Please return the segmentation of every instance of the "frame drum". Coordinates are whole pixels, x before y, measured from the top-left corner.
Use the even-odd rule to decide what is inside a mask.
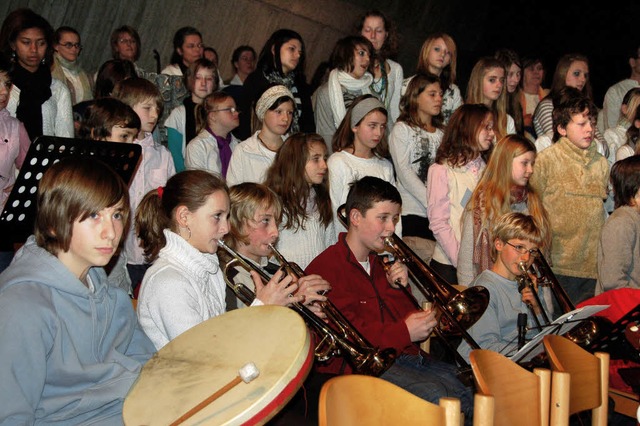
[[[125,425],[165,425],[172,422],[235,378],[239,369],[249,362],[254,362],[260,372],[259,376],[248,384],[241,382],[186,421],[185,425],[264,424],[280,410],[294,395],[301,386],[312,366],[314,353],[309,331],[301,317],[291,309],[277,306],[260,306],[234,310],[208,320],[183,333],[160,350],[146,363],[124,402],[123,417]]]

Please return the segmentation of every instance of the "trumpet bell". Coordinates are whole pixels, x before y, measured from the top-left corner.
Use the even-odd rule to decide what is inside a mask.
[[[467,329],[477,322],[483,314],[488,306],[490,298],[489,291],[483,287],[470,287],[455,295],[446,305],[448,310],[463,329]],[[446,319],[442,320],[443,331],[450,332],[455,332],[457,328],[450,325]]]

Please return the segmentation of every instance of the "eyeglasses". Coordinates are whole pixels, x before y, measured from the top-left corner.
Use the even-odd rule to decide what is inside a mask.
[[[515,245],[511,243],[507,242],[505,243],[507,244],[514,248],[519,254],[523,255],[528,253],[532,258],[534,258],[538,257],[539,253],[539,249],[538,248],[532,249],[528,249],[522,245]]]
[[[82,50],[83,46],[79,43],[74,43],[68,42],[66,43],[62,43],[61,46],[63,46],[68,49],[77,48],[77,49]]]
[[[240,113],[241,112],[234,107],[228,107],[230,108],[226,108],[213,110],[209,111],[211,112],[219,112],[228,111],[232,114],[236,113]]]
[[[120,38],[122,39],[118,39],[118,42],[122,44],[133,45],[137,44],[137,41],[134,39],[128,39]]]

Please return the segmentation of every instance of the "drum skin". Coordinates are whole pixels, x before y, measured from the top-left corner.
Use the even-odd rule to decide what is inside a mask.
[[[302,318],[291,309],[277,306],[260,306],[234,310],[206,321],[180,335],[155,354],[144,366],[138,379],[132,387],[124,403],[123,416],[125,425],[167,425],[231,381],[238,375],[238,370],[249,362],[253,362],[260,371],[259,376],[249,384],[242,382],[186,421],[185,425],[213,425],[264,424],[271,418],[292,398],[307,376],[313,363],[313,349],[309,332]]]

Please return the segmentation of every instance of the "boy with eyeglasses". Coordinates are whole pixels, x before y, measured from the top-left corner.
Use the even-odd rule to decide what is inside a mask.
[[[538,249],[542,249],[544,240],[535,220],[532,216],[517,212],[510,212],[500,217],[492,229],[491,236],[493,240],[492,253],[494,264],[492,268],[482,272],[470,286],[484,286],[490,293],[489,305],[482,316],[468,331],[482,349],[489,349],[508,356],[516,352],[518,341],[517,317],[519,313],[528,313],[528,325],[533,326],[535,322],[527,305],[531,305],[536,315],[540,314],[540,309],[532,292],[529,288],[520,289],[516,277],[521,276],[520,263],[524,263],[528,270],[538,253]],[[467,360],[472,349],[464,340],[457,350]],[[531,337],[539,332],[534,329],[529,332]]]

